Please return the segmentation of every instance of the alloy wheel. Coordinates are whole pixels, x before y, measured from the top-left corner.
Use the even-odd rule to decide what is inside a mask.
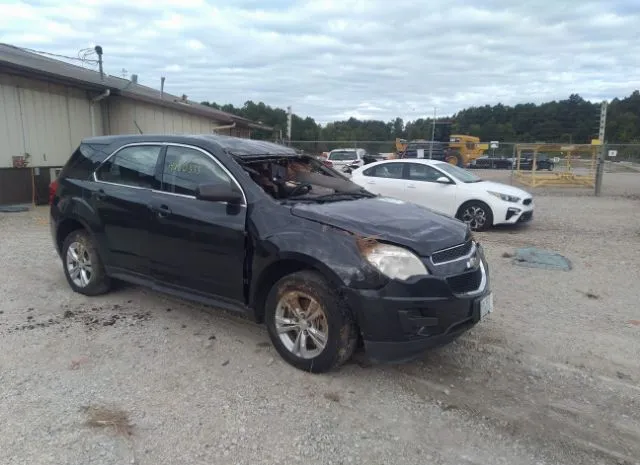
[[[81,242],[72,242],[67,249],[66,258],[66,265],[70,278],[77,287],[82,288],[88,286],[91,280],[93,273],[91,258],[88,250]]]
[[[487,221],[487,215],[485,210],[481,207],[474,205],[466,208],[462,215],[462,220],[469,225],[472,230],[482,229]]]
[[[327,317],[322,307],[312,296],[300,291],[288,291],[281,296],[277,304],[275,314],[275,327],[280,340],[287,350],[297,357],[304,359],[312,359],[320,355],[327,345],[329,331]]]

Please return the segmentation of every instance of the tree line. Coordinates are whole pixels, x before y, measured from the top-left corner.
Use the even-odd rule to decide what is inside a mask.
[[[505,142],[587,143],[598,137],[600,110],[600,102],[587,101],[577,94],[572,94],[568,99],[537,104],[528,103],[509,106],[501,104],[472,107],[464,109],[451,116],[436,119],[435,140],[448,142],[450,134],[467,134],[479,137],[484,142],[494,140]],[[397,138],[412,139],[431,139],[432,119],[422,118],[407,122],[398,117],[391,121],[349,119],[320,125],[311,117],[305,118],[292,114],[292,141],[392,141]],[[640,143],[640,91],[636,90],[630,96],[609,102],[606,129],[607,143]],[[228,104],[221,105],[214,102],[202,102],[202,104],[276,128],[274,133],[257,130],[252,137],[263,139],[272,139],[281,133],[286,135],[287,117],[286,110],[272,107],[262,102],[247,101],[241,108]],[[335,148],[331,144],[316,142],[312,144],[297,144],[302,148],[318,151]],[[381,149],[376,151],[393,151],[393,144],[378,144]]]

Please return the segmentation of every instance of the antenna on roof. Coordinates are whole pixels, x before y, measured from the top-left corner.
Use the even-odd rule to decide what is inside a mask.
[[[96,45],[94,49],[98,57],[99,70],[101,78],[104,82],[103,59],[102,61],[103,50],[101,46],[97,45]]]
[[[164,86],[165,81],[165,77],[163,75],[161,78],[161,99],[163,98]]]

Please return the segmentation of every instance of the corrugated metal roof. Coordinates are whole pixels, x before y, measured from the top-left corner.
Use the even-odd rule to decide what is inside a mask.
[[[109,89],[116,95],[156,104],[190,113],[208,117],[217,121],[228,124],[235,123],[239,125],[257,129],[274,130],[271,127],[194,102],[184,101],[180,97],[135,83],[129,80],[105,74],[103,79],[98,72],[38,54],[12,45],[0,43],[0,68],[7,68],[39,75],[52,80],[67,82],[90,89],[101,90]]]

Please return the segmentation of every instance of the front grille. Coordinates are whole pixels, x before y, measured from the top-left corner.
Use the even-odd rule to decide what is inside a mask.
[[[452,261],[465,256],[469,254],[473,246],[472,240],[471,239],[466,242],[457,246],[439,251],[432,254],[431,261],[435,264]]]
[[[479,288],[482,281],[482,272],[480,268],[476,269],[476,270],[447,278],[447,282],[453,293],[466,293],[475,291]]]
[[[523,205],[530,205],[532,201],[532,199],[530,198],[526,199],[523,200]]]

